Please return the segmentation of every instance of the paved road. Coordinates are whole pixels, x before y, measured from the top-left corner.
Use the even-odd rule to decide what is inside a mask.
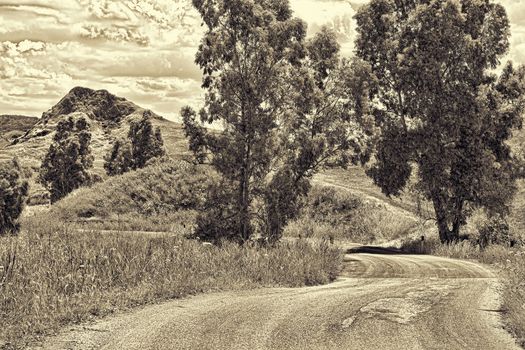
[[[295,289],[276,288],[202,295],[143,308],[137,311],[105,319],[94,324],[70,329],[43,345],[47,349],[484,349],[518,349],[513,340],[501,327],[497,292],[498,284],[494,274],[485,267],[474,263],[429,256],[386,254],[391,252],[361,249],[361,253],[346,254],[344,276],[330,285]]]

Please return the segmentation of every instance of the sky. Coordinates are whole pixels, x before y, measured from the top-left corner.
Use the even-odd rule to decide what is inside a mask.
[[[202,92],[200,88],[201,73],[193,61],[203,30],[200,19],[188,0],[0,0],[0,114],[15,114],[39,116],[54,105],[70,90],[77,85],[97,89],[105,89],[118,96],[124,97],[167,118],[176,120],[181,107],[188,104],[198,107]],[[353,17],[357,10],[366,0],[290,0],[295,15],[305,20],[309,26],[309,35],[313,34],[323,25],[331,26],[337,32],[344,56],[351,56],[356,32]],[[499,0],[505,5],[512,25],[511,48],[508,58],[518,63],[525,63],[525,0]]]

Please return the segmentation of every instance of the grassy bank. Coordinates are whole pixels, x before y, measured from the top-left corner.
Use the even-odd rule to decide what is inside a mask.
[[[138,305],[205,292],[271,286],[286,286],[293,287],[326,283],[336,278],[342,264],[342,253],[326,244],[311,244],[303,242],[281,244],[274,248],[241,247],[231,244],[215,247],[184,239],[179,236],[139,235],[126,235],[91,232],[83,234],[64,225],[56,225],[27,222],[24,233],[17,238],[2,238],[0,244],[0,342],[6,348],[19,348],[38,337],[49,334],[67,324],[79,322]]]
[[[490,245],[483,249],[478,245],[473,244],[468,241],[463,241],[455,244],[443,245],[436,239],[428,239],[424,242],[416,241],[406,241],[401,248],[408,253],[423,254],[429,254],[460,259],[472,259],[492,266],[501,272],[503,287],[503,308],[504,312],[503,316],[506,329],[512,333],[522,347],[525,347],[525,250],[523,247],[519,248],[510,248],[499,245]]]
[[[404,237],[417,228],[417,220],[389,210],[386,205],[372,200],[367,200],[347,191],[327,186],[314,186],[308,196],[298,218],[289,223],[283,235],[291,237],[299,237],[332,238],[338,240],[367,244],[387,241],[401,237]]]
[[[74,191],[63,199],[52,205],[49,209],[38,212],[25,214],[29,222],[36,219],[54,222],[63,222],[80,229],[85,229],[127,231],[150,231],[171,232],[185,234],[191,233],[196,214],[204,201],[209,180],[212,176],[205,167],[198,167],[182,161],[163,159],[144,168],[113,177],[89,187],[84,187]]]

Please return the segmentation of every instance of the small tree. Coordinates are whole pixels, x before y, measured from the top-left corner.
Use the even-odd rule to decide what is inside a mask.
[[[11,162],[4,162],[0,163],[0,235],[3,235],[7,233],[17,233],[19,230],[19,226],[18,219],[22,212],[28,192],[28,182],[21,179],[21,174],[22,172],[18,163],[14,158]]]
[[[493,71],[509,48],[509,23],[504,7],[489,0],[398,1],[390,0],[373,0],[356,14],[358,37],[356,43],[356,55],[369,63],[378,80],[375,115],[381,123],[382,133],[378,146],[374,164],[368,173],[387,195],[398,195],[406,186],[413,169],[417,170],[418,190],[433,204],[441,241],[448,242],[458,239],[460,227],[465,224],[469,211],[478,207],[487,208],[491,213],[505,215],[515,190],[516,160],[507,143],[513,129],[520,128],[525,107],[525,68],[506,65],[498,77]]]
[[[158,127],[154,130],[151,122],[151,111],[145,111],[143,115],[142,119],[137,122],[131,122],[128,138],[131,143],[131,153],[133,161],[133,169],[143,168],[150,159],[163,156],[165,153],[163,146],[163,141],[160,130]]]
[[[124,140],[116,140],[112,147],[110,151],[104,158],[105,162],[104,165],[107,175],[111,176],[120,175],[129,171],[133,168],[133,161],[131,151],[130,143]]]
[[[105,162],[104,167],[108,175],[112,176],[122,174],[130,170],[135,170],[144,167],[152,158],[161,157],[165,154],[161,132],[159,126],[154,130],[151,121],[151,111],[145,111],[142,118],[138,121],[131,122],[127,141],[117,140],[110,151],[105,157]]]
[[[51,202],[53,203],[64,197],[74,190],[91,182],[91,175],[89,171],[93,164],[93,158],[90,147],[91,135],[88,124],[84,117],[75,121],[71,116],[67,119],[59,122],[51,145],[42,163],[39,176],[39,181],[49,190]]]

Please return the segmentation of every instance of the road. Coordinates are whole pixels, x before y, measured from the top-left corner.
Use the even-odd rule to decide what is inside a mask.
[[[44,344],[43,349],[456,349],[519,349],[512,339],[501,327],[496,275],[491,270],[476,263],[429,256],[400,255],[388,250],[359,248],[345,255],[345,268],[340,279],[330,285],[302,288],[271,288],[200,295],[186,299],[171,301],[115,316],[87,325],[73,327]]]

